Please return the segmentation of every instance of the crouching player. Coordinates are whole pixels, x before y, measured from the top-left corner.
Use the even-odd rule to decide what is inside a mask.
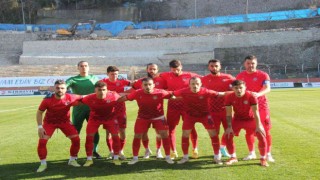
[[[111,133],[112,138],[113,142],[113,148],[114,152],[113,159],[115,165],[121,165],[119,158],[120,145],[120,141],[118,133],[119,133],[119,127],[117,119],[116,120],[115,106],[120,95],[112,91],[108,91],[106,83],[100,81],[95,84],[95,93],[88,95],[82,99],[82,103],[83,103],[89,106],[90,110],[89,120],[87,125],[86,132],[87,136],[86,137],[86,141],[85,146],[86,150],[87,160],[83,166],[86,167],[93,165],[92,154],[93,156],[93,149],[94,145],[93,142],[95,133],[97,132],[100,125],[103,125],[104,129]]]
[[[258,108],[258,103],[257,99],[250,91],[246,91],[246,86],[244,81],[239,80],[235,80],[232,84],[233,93],[227,95],[225,100],[226,110],[226,114],[227,122],[228,126],[224,134],[227,136],[227,148],[231,156],[231,158],[225,163],[228,165],[238,162],[235,151],[235,145],[233,141],[234,135],[238,136],[241,129],[244,129],[246,132],[246,134],[255,134],[259,141],[258,145],[261,157],[260,158],[260,162],[261,166],[265,166],[265,167],[269,166],[266,160],[266,151],[267,145],[265,131],[260,119]],[[234,111],[234,115],[232,118],[232,111]]]
[[[128,164],[132,165],[138,162],[138,157],[142,136],[143,134],[147,132],[151,124],[159,133],[162,139],[163,146],[165,151],[166,157],[165,159],[167,163],[171,164],[175,163],[170,159],[170,142],[168,136],[168,127],[167,122],[164,115],[163,103],[164,99],[168,99],[173,95],[167,91],[159,89],[154,88],[155,86],[154,82],[152,78],[143,78],[142,81],[142,89],[133,92],[126,96],[124,96],[118,101],[121,102],[128,100],[133,101],[131,100],[136,100],[139,107],[137,121],[136,119],[134,130],[134,137],[132,146],[133,154],[133,158]]]
[[[189,82],[189,88],[184,88],[173,92],[173,95],[177,97],[177,98],[182,97],[184,104],[184,108],[186,112],[185,119],[182,126],[183,131],[182,134],[182,148],[184,155],[182,159],[177,164],[182,164],[188,161],[189,159],[188,151],[189,147],[189,137],[192,130],[195,126],[196,122],[202,123],[207,130],[211,139],[211,142],[214,153],[214,163],[222,165],[220,150],[219,137],[215,129],[213,120],[209,112],[209,106],[208,102],[210,97],[218,96],[222,96],[226,93],[223,93],[218,92],[201,87],[202,85],[200,77],[192,77]]]
[[[49,139],[57,128],[59,129],[71,140],[70,157],[68,164],[75,167],[80,167],[76,160],[80,147],[80,139],[77,131],[70,121],[70,110],[71,106],[78,105],[79,101],[82,97],[78,95],[66,94],[66,83],[62,80],[57,80],[54,84],[54,94],[43,99],[38,109],[36,116],[38,127],[38,131],[39,139],[37,151],[38,151],[38,155],[41,161],[41,164],[37,170],[37,172],[44,172],[47,168],[46,158],[47,154],[47,149],[46,145]],[[45,116],[43,119],[43,114],[46,110]]]

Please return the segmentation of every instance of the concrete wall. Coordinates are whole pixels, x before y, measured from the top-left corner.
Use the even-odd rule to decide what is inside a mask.
[[[22,53],[22,49],[23,43],[25,41],[37,40],[37,36],[34,34],[27,33],[21,32],[0,32],[0,66],[18,64],[19,62],[19,57]]]
[[[310,42],[320,41],[320,29],[316,28],[306,30],[279,30],[256,32],[239,33],[221,34],[192,36],[152,38],[138,39],[121,39],[99,40],[53,41],[26,41],[23,45],[23,53],[20,57],[20,64],[68,64],[72,65],[81,60],[85,60],[97,65],[112,65],[125,66],[144,65],[148,63],[153,62],[163,66],[167,65],[169,61],[175,58],[181,59],[184,64],[206,64],[209,58],[217,57],[226,60],[241,62],[243,57],[241,57],[243,53],[237,56],[238,49],[248,49],[253,48],[251,53],[258,55],[260,54],[269,53],[268,63],[278,63],[288,54],[294,51],[295,48],[299,47],[303,44],[310,47]],[[285,47],[289,44],[293,44],[285,51],[272,53],[280,48],[278,47]],[[305,60],[304,56],[298,56],[301,63]],[[237,59],[228,58],[227,57],[239,56],[241,60]],[[317,48],[306,51],[312,54]],[[266,49],[267,46],[271,50],[267,51],[263,51],[259,49]],[[227,51],[230,49],[234,49],[234,51]],[[316,55],[307,55],[313,57]]]
[[[142,13],[142,20],[161,20],[184,19],[188,19],[208,17],[215,16],[224,16],[242,14],[246,14],[247,0],[169,0],[165,0],[161,2],[151,2],[143,4],[141,9]],[[320,5],[320,1],[304,0],[286,0],[282,1],[278,0],[248,0],[248,13],[257,13],[277,11],[283,10],[300,9],[315,7]]]

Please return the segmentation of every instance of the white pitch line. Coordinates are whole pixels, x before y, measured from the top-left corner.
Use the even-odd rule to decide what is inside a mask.
[[[36,107],[38,105],[33,105],[35,106],[29,106],[20,108],[10,109],[4,110],[0,110],[0,113],[7,112],[17,111],[23,109],[27,109],[32,107]]]

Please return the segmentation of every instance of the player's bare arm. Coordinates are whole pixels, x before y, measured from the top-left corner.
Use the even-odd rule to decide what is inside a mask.
[[[229,139],[230,134],[234,135],[234,133],[232,127],[232,107],[230,106],[226,106],[226,114],[227,126],[227,130],[226,128],[225,133]]]
[[[42,139],[46,138],[46,134],[45,130],[42,126],[42,119],[44,111],[38,110],[37,109],[36,117],[38,128],[38,134],[40,139]]]
[[[116,101],[119,102],[124,102],[128,100],[126,95],[122,96]]]
[[[258,109],[258,105],[252,105],[251,108],[253,112],[255,118],[256,126],[256,133],[261,133],[265,138],[266,136],[266,134],[263,126],[260,120],[260,117]]]

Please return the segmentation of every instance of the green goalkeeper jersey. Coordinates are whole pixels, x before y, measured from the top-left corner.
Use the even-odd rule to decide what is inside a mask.
[[[77,76],[71,77],[70,78],[66,80],[66,83],[67,87],[71,89],[72,93],[82,95],[86,95],[92,93],[94,93],[94,86],[97,81],[99,81],[99,80],[96,76],[92,75],[85,76],[85,77],[78,75]]]

